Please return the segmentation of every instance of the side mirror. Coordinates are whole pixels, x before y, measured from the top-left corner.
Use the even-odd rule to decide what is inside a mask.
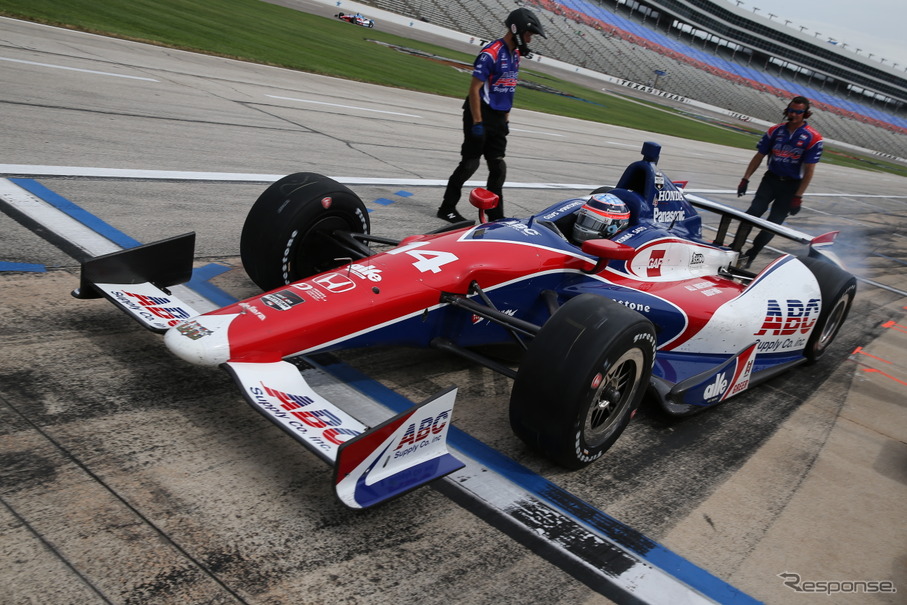
[[[484,211],[497,207],[500,199],[498,195],[484,188],[475,188],[470,192],[469,199],[470,204],[477,208],[479,211],[480,224],[486,222]]]
[[[590,273],[596,273],[600,271],[609,260],[618,260],[627,261],[635,257],[636,251],[633,247],[606,239],[593,239],[582,242],[581,250],[586,253],[594,256],[599,259],[594,268],[585,272]]]

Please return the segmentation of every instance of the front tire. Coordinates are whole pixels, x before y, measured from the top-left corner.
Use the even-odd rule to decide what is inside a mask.
[[[328,177],[313,173],[302,172],[284,177],[267,188],[254,204],[246,218],[241,235],[240,252],[243,265],[250,279],[264,290],[271,290],[349,262],[349,253],[331,236],[335,232],[369,233],[370,223],[367,210],[359,197],[347,187]]]
[[[510,403],[510,420],[514,433],[530,446],[565,468],[579,469],[598,459],[619,437],[639,406],[648,386],[651,375],[656,343],[653,324],[640,314],[606,298],[591,294],[583,294],[565,303],[542,328],[529,347],[514,382]]]

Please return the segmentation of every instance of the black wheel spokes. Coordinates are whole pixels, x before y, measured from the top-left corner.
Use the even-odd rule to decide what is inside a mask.
[[[849,305],[849,299],[843,296],[838,302],[834,309],[831,312],[820,336],[818,343],[819,350],[824,349],[832,341],[844,319]]]
[[[588,444],[594,445],[606,439],[613,427],[618,425],[623,414],[634,395],[636,386],[641,373],[642,353],[637,349],[626,352],[607,373],[595,394],[586,418],[584,436]]]

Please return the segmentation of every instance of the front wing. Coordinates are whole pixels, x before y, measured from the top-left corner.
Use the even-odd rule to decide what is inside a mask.
[[[456,395],[456,389],[449,389],[397,415],[376,427],[369,427],[315,391],[295,365],[285,360],[253,363],[230,359],[223,367],[234,379],[252,407],[334,467],[335,491],[341,502],[352,508],[367,508],[396,497],[464,467],[447,449],[447,435]],[[104,297],[148,329],[162,334],[172,328],[179,331],[182,337],[194,338],[199,327],[192,319],[198,312],[167,289],[191,279],[194,233],[181,236],[94,258],[82,264],[80,287],[72,294],[81,299]]]

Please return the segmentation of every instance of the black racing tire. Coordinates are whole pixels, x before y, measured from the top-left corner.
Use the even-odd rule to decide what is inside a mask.
[[[252,281],[266,291],[300,280],[348,262],[349,255],[330,235],[337,230],[359,233],[370,233],[370,221],[366,207],[358,196],[347,187],[325,176],[303,172],[287,176],[274,183],[264,191],[249,211],[242,230],[240,246],[241,259],[246,272]]]
[[[817,321],[804,350],[804,355],[811,365],[820,359],[834,340],[848,315],[856,292],[856,278],[846,271],[828,261],[817,258],[803,256],[798,259],[809,268],[816,278],[819,285],[822,298],[822,307]]]
[[[655,331],[651,322],[640,314],[618,303],[594,294],[583,294],[568,301],[544,325],[528,348],[515,379],[510,401],[510,424],[516,435],[531,447],[565,468],[577,470],[598,459],[617,440],[638,408],[649,385],[656,347]]]

